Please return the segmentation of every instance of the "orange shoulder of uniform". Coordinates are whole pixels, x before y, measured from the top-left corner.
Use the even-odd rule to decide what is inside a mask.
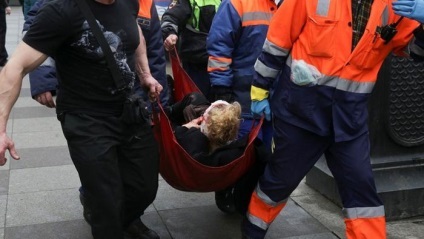
[[[138,16],[140,17],[144,17],[150,19],[151,17],[151,10],[152,4],[154,4],[153,0],[139,0],[139,9]]]

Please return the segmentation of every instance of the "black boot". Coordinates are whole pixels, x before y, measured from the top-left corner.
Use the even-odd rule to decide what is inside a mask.
[[[124,233],[124,235],[125,239],[160,239],[159,235],[154,231],[150,229],[139,219],[137,219],[129,226],[127,228]]]
[[[224,190],[215,192],[215,202],[218,208],[222,211],[226,213],[232,214],[233,213],[236,211],[235,208],[234,202],[233,187],[231,187]]]

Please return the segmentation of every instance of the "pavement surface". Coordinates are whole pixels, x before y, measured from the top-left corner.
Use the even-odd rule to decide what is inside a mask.
[[[0,239],[92,239],[89,227],[83,219],[78,190],[80,183],[77,173],[71,161],[59,123],[56,119],[54,110],[40,105],[31,98],[28,79],[25,77],[20,95],[11,114],[7,129],[8,135],[13,138],[21,158],[18,162],[9,160],[7,164],[0,168]],[[162,239],[231,239],[242,238],[239,229],[241,216],[224,214],[215,206],[213,193],[191,193],[175,190],[161,178],[156,200],[146,211],[142,219],[147,225],[158,232]],[[277,218],[270,228],[267,239],[328,239],[345,238],[341,209],[302,182],[296,191],[292,194],[291,199],[286,207]],[[399,239],[415,239],[424,238],[424,217],[390,222],[387,226],[388,238]],[[13,7],[11,16],[7,17],[7,48],[11,56],[22,36],[23,17],[20,7]]]

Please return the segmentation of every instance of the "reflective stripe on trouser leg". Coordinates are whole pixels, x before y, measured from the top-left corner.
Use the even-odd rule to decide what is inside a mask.
[[[264,230],[267,230],[272,221],[278,216],[279,212],[283,209],[287,202],[287,199],[280,202],[274,202],[260,190],[259,186],[257,186],[251,197],[251,199],[248,210],[247,215],[249,222]]]
[[[386,239],[386,224],[385,219],[384,206],[378,206],[380,207],[356,208],[348,208],[342,209],[345,217],[346,231],[346,235],[348,239]]]
[[[324,152],[332,141],[330,137],[323,137],[306,130],[285,122],[275,116],[274,121],[274,131],[275,151],[267,163],[265,170],[259,181],[258,186],[252,196],[247,215],[249,223],[244,224],[242,229],[244,234],[252,238],[264,238],[266,231],[270,224],[284,207],[290,195]]]
[[[342,142],[336,142],[332,144],[325,154],[329,168],[334,176],[343,203],[347,238],[352,239],[386,239],[385,216],[384,207],[377,193],[370,158],[370,151],[369,134],[367,132],[351,140]]]

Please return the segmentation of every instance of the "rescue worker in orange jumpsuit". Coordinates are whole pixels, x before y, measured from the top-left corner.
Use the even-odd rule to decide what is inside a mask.
[[[420,24],[394,14],[391,0],[375,1],[371,0],[353,1],[323,0],[285,0],[273,16],[261,54],[255,64],[256,75],[251,87],[252,109],[253,114],[273,114],[275,150],[251,197],[247,214],[242,223],[243,238],[264,238],[268,228],[284,207],[290,195],[321,156],[325,155],[327,163],[336,181],[343,205],[343,212],[347,239],[386,239],[385,216],[384,206],[377,193],[370,161],[370,153],[367,120],[367,101],[375,84],[378,72],[384,60],[389,53],[393,52],[399,55],[405,55],[406,47],[413,37],[413,32]],[[271,86],[274,86],[272,95],[269,94]]]

